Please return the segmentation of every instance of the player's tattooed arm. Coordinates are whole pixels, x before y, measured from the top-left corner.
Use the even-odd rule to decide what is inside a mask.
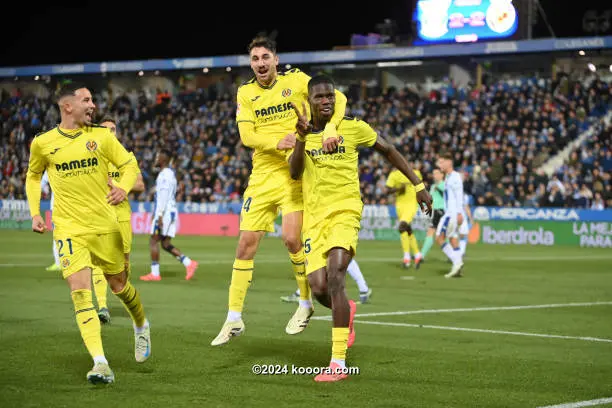
[[[417,199],[422,210],[428,215],[430,215],[432,211],[432,199],[431,197],[425,188],[423,183],[414,172],[411,166],[405,158],[392,144],[387,141],[380,135],[378,135],[377,140],[373,147],[377,151],[383,155],[389,162],[406,176],[415,187],[416,191]]]

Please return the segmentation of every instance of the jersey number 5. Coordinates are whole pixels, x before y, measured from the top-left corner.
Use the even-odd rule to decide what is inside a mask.
[[[304,253],[306,254],[310,253],[311,249],[311,239],[309,238],[305,240],[304,245]]]
[[[62,240],[58,240],[57,243],[59,247],[58,249],[58,253],[59,257],[63,257],[64,255],[64,253],[62,251],[64,246],[64,242]],[[69,238],[65,240],[68,244],[69,254],[71,255],[73,254],[72,243],[70,238]]]

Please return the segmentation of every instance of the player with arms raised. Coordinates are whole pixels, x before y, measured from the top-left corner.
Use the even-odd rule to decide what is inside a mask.
[[[99,266],[104,270],[112,291],[123,303],[133,320],[135,335],[135,357],[137,362],[143,362],[149,358],[151,351],[149,324],[145,316],[139,294],[129,281],[124,263],[123,246],[115,209],[111,207],[125,200],[128,192],[134,186],[137,175],[137,163],[107,128],[92,125],[92,116],[95,108],[90,91],[83,84],[71,83],[61,89],[58,96],[61,118],[60,125],[36,137],[31,144],[29,166],[26,181],[26,189],[34,232],[41,233],[45,232],[45,224],[40,214],[41,176],[46,169],[54,195],[54,239],[58,248],[63,276],[69,285],[77,322],[83,340],[94,361],[94,367],[87,375],[87,380],[93,383],[109,383],[114,381],[114,375],[105,357],[101,337],[101,327],[92,298],[92,266]],[[108,161],[124,172],[119,183],[108,181]]]
[[[461,275],[461,271],[463,267],[463,260],[457,237],[457,229],[463,222],[463,182],[459,173],[454,170],[453,159],[452,154],[447,152],[440,155],[437,161],[437,165],[445,175],[445,188],[444,192],[445,212],[438,225],[436,233],[436,240],[453,265],[451,271],[445,275],[446,278],[457,277]],[[445,242],[447,237],[450,243]]]
[[[296,69],[281,73],[277,72],[278,59],[275,42],[267,37],[255,37],[248,47],[251,64],[255,77],[238,88],[236,118],[242,143],[254,150],[253,167],[244,196],[244,202],[240,218],[240,234],[233,268],[229,294],[229,308],[226,320],[220,332],[211,344],[215,346],[227,343],[234,336],[240,335],[245,327],[241,316],[246,295],[252,279],[255,255],[261,239],[265,233],[274,231],[274,221],[280,209],[282,215],[282,239],[287,248],[300,293],[299,306],[284,330],[289,334],[298,334],[305,329],[314,311],[310,297],[310,290],[304,271],[304,256],[301,238],[303,204],[301,182],[291,179],[285,157],[286,151],[295,147],[295,128],[296,114],[291,104],[307,100],[309,76]],[[325,129],[324,149],[333,150],[338,144],[336,127],[344,115],[347,97],[338,92],[337,97],[336,113]]]
[[[294,150],[288,157],[292,179],[301,178],[304,196],[304,242],[306,258],[306,272],[313,294],[322,305],[332,309],[332,357],[328,371],[316,376],[314,381],[323,382],[338,381],[348,377],[344,372],[347,348],[353,344],[356,335],[352,324],[356,309],[356,302],[348,300],[345,291],[345,277],[350,260],[355,256],[363,206],[359,185],[358,166],[358,147],[372,147],[402,172],[415,187],[417,199],[427,214],[431,214],[431,199],[422,182],[414,173],[407,161],[395,148],[381,137],[365,122],[345,117],[338,126],[339,144],[332,152],[323,152],[320,134],[333,116],[336,96],[334,82],[328,76],[315,76],[308,82],[309,103],[312,114],[312,123],[305,104],[298,118],[297,128],[299,136]]]

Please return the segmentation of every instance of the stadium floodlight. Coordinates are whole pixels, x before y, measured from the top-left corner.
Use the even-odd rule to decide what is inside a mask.
[[[393,67],[412,66],[418,66],[423,64],[423,62],[421,61],[392,61],[388,62],[380,62],[376,63],[377,67]]]
[[[592,63],[588,63],[587,65],[588,69],[592,72],[596,72],[596,66]]]
[[[206,67],[202,69],[203,73],[208,73],[209,72],[209,68]]]
[[[145,74],[144,73],[142,70],[138,72],[138,76],[142,76],[141,77]]]
[[[286,64],[285,67],[287,70],[291,69],[291,64]]]
[[[157,70],[153,73],[157,76],[158,75],[160,75],[160,71],[158,70]]]
[[[226,66],[226,71],[229,72],[233,69],[232,68],[228,66],[227,68]]]
[[[586,54],[584,50],[580,50],[579,53],[580,56],[584,56]]]
[[[609,68],[610,72],[612,72],[612,65],[610,65]]]
[[[38,81],[40,78],[37,74],[34,78],[35,81]]]

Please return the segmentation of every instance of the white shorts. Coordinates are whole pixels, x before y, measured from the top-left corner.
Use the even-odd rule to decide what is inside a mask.
[[[162,220],[163,223],[162,227],[162,231],[158,231],[157,220],[152,217],[151,223],[150,234],[153,235],[158,234],[163,237],[175,237],[176,233],[178,220],[177,219],[178,215],[176,211],[168,211],[163,215]]]
[[[441,234],[445,234],[445,237],[449,238],[454,236],[457,231],[457,223],[456,216],[452,217],[448,214],[444,214],[440,220],[436,232],[436,236],[440,236]]]

